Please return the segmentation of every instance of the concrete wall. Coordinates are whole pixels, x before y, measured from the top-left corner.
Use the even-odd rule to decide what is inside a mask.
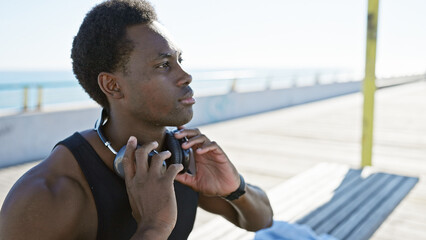
[[[77,131],[93,127],[95,121],[99,114],[99,108],[93,108],[78,109],[49,112],[39,112],[0,117],[0,167],[36,160],[42,159],[46,157],[58,141],[63,139]]]
[[[197,99],[197,104],[194,105],[194,117],[190,124],[194,126],[206,124],[230,119],[272,110],[324,99],[360,91],[361,87],[361,82],[349,82],[347,83],[339,83],[324,85],[317,85],[313,86],[263,91],[259,92],[233,93],[223,95],[211,96]]]
[[[92,128],[100,112],[100,107],[85,107],[87,108],[71,109],[58,111],[25,113],[17,115],[0,117],[0,167],[8,166],[30,161],[39,160],[45,158],[49,153],[57,142],[67,137],[77,131]],[[232,93],[225,95],[199,97],[194,107],[194,118],[187,126],[196,126],[282,108],[360,91],[361,86],[361,82],[351,82],[347,83],[340,83],[285,89],[256,92],[238,93]]]

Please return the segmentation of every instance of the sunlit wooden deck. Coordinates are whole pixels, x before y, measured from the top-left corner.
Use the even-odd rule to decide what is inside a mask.
[[[289,179],[321,163],[337,164],[355,168],[359,168],[362,112],[362,95],[357,93],[349,95],[252,116],[199,127],[209,138],[219,143],[246,179],[246,181],[260,186],[270,193],[272,198],[278,196],[275,189]],[[413,83],[379,90],[376,95],[376,107],[373,158],[374,169],[390,173],[419,177],[420,179],[416,186],[373,235],[372,239],[424,239],[426,235],[426,81]],[[0,170],[0,201],[2,201],[14,181],[34,163]],[[193,234],[217,220],[215,216],[199,210]],[[213,239],[239,239],[228,235],[220,235]]]
[[[362,124],[362,95],[359,93],[253,116],[201,127],[202,131],[221,145],[249,182],[255,183],[272,192],[281,183],[323,162],[343,165],[354,168],[360,168],[360,147]],[[419,177],[420,179],[416,186],[373,235],[372,239],[424,239],[426,235],[426,81],[378,90],[376,96],[376,108],[374,137],[373,162],[374,170]],[[200,212],[195,230],[200,229],[209,221],[215,221],[208,213]],[[224,235],[216,237],[218,239],[227,239]],[[230,232],[228,236],[235,236]]]

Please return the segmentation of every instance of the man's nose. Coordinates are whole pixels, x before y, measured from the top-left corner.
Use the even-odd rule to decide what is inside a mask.
[[[179,86],[185,86],[189,85],[192,81],[192,75],[188,73],[182,68],[181,71],[182,69],[182,75],[179,80],[178,83]]]

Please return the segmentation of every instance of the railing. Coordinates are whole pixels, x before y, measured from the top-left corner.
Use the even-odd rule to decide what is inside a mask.
[[[26,83],[0,84],[0,111],[5,110],[18,111],[41,110],[46,101],[50,103],[66,103],[72,101],[88,100],[89,98],[81,88],[77,81],[61,81],[57,82]]]
[[[26,111],[28,110],[29,94],[29,90],[30,86],[28,85],[19,86],[13,85],[8,85],[4,86],[0,86],[2,90],[5,89],[18,89],[22,88],[23,92],[23,110]],[[40,110],[42,105],[43,92],[43,88],[42,85],[39,85],[35,88],[37,88],[37,110]]]
[[[190,85],[195,89],[196,95],[201,96],[226,94],[234,92],[241,92],[262,91],[287,88],[300,87],[342,82],[361,81],[362,76],[345,73],[335,73],[332,72],[328,73],[306,74],[273,75],[236,77],[230,78],[229,77],[221,78],[197,79]]]
[[[302,74],[296,75],[274,76],[230,78],[197,79],[191,84],[194,89],[197,96],[218,95],[236,92],[264,91],[278,89],[299,87],[355,81],[361,81],[362,76],[356,76],[343,73],[323,73],[319,74]],[[4,110],[21,111],[38,111],[47,105],[70,103],[82,103],[91,101],[89,97],[76,81],[46,82],[32,83],[0,84],[0,111]],[[402,83],[421,80],[426,78],[426,75],[413,75],[408,76],[379,79],[376,82],[378,88],[401,84]]]

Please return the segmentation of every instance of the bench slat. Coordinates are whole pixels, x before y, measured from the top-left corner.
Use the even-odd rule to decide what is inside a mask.
[[[386,219],[395,208],[405,197],[417,183],[419,179],[411,177],[404,177],[404,179],[399,187],[394,191],[392,191],[392,195],[385,199],[385,201],[381,206],[376,208],[374,213],[372,214],[354,229],[352,233],[346,238],[349,240],[365,239],[369,239],[380,226],[382,222]]]
[[[370,189],[366,186],[376,186],[387,179],[383,178],[380,178],[380,174],[376,175],[373,175],[358,184],[354,184],[347,187],[348,191],[340,191],[338,195],[333,197],[330,201],[311,213],[305,217],[296,222],[300,224],[305,224],[309,226],[314,229],[315,229],[323,222],[330,217],[343,206],[349,201],[356,197],[360,195],[360,193],[365,189]]]
[[[334,236],[341,239],[346,239],[351,232],[360,224],[367,219],[373,214],[375,209],[383,205],[385,198],[391,194],[391,191],[398,190],[398,187],[403,179],[403,177],[397,176],[393,176],[383,184],[377,189],[364,201],[363,201],[355,211],[349,215],[345,216],[346,220],[343,222],[336,228],[330,233]],[[374,226],[367,226],[362,230],[367,231]],[[380,219],[382,223],[385,219]]]
[[[346,165],[327,163],[322,163],[292,178],[272,189],[268,193],[274,212],[274,219],[308,225],[318,234],[326,233],[341,239],[369,239],[387,217],[417,183],[418,178],[382,173],[371,173],[374,168],[356,169],[351,169]],[[216,217],[206,224],[194,230],[189,239],[252,239],[255,234],[237,228],[221,217]],[[370,172],[369,177],[364,175]]]
[[[331,200],[297,221],[298,224],[304,224],[309,226],[318,234],[329,234],[340,239],[368,239],[378,228],[385,219],[417,183],[418,178],[408,177],[391,174],[381,173],[375,173],[366,178],[361,177],[361,171],[357,170],[354,171],[350,170],[341,185],[336,190]]]

